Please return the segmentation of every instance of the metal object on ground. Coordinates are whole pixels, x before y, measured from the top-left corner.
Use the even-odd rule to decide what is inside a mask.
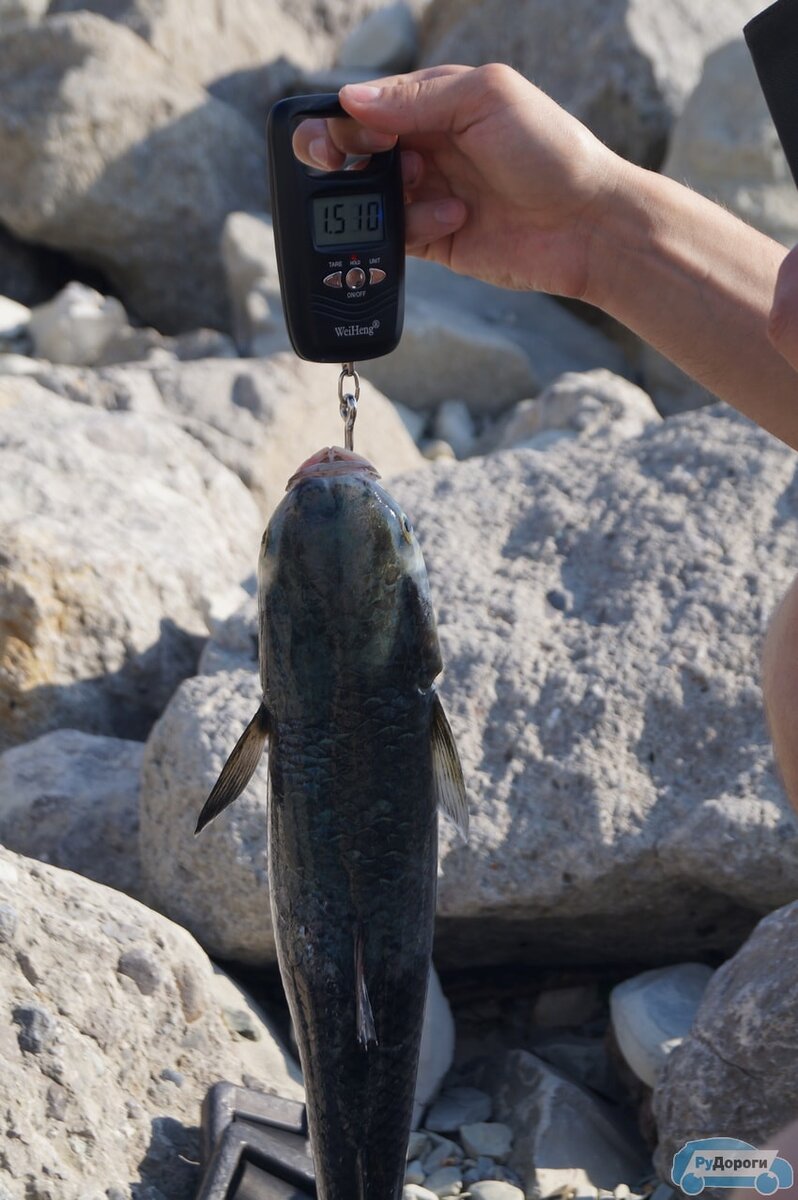
[[[308,1144],[305,1106],[298,1102],[223,1082],[215,1085],[208,1092],[202,1108],[202,1155],[204,1172],[196,1200],[311,1200],[316,1194],[313,1166]]]

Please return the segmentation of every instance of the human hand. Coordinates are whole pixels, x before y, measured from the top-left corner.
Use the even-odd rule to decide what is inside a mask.
[[[784,258],[778,274],[773,304],[769,318],[768,333],[771,342],[794,369],[798,370],[798,246]]]
[[[406,200],[407,252],[504,287],[589,298],[590,245],[613,191],[620,160],[575,119],[517,72],[500,63],[481,67],[443,66],[378,80],[368,85],[346,85],[340,92],[341,104],[354,119],[306,120],[293,136],[296,155],[310,165],[336,171],[342,166],[346,153],[363,154],[391,148],[399,135]]]

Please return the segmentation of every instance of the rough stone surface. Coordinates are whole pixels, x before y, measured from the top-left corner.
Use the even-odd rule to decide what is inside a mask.
[[[460,1130],[460,1137],[466,1153],[472,1157],[487,1156],[498,1162],[504,1162],[510,1154],[512,1143],[512,1131],[509,1126],[500,1122],[488,1122],[482,1121],[463,1125]]]
[[[509,1183],[493,1180],[479,1181],[469,1186],[471,1200],[523,1200],[524,1194],[520,1189]]]
[[[431,1107],[425,1118],[425,1128],[441,1133],[456,1132],[464,1124],[488,1121],[491,1115],[492,1103],[488,1094],[476,1088],[464,1086],[446,1089]]]
[[[570,441],[543,453],[507,452],[455,465],[441,464],[391,481],[391,490],[410,511],[428,563],[445,665],[441,690],[461,753],[471,800],[471,841],[462,847],[448,821],[442,820],[437,962],[593,961],[599,944],[604,961],[651,963],[735,950],[759,916],[798,894],[798,832],[776,776],[759,687],[759,650],[768,619],[793,577],[798,529],[798,486],[792,453],[739,416],[713,408],[664,422],[608,451]],[[189,837],[199,806],[258,701],[255,655],[255,605],[252,599],[211,642],[202,667],[219,673],[192,680],[180,690],[150,740],[145,768],[151,871],[165,880],[174,871],[195,882],[173,915],[231,955],[267,961],[274,955],[265,904],[265,761],[245,795],[196,843]]]
[[[0,378],[0,738],[7,745],[62,726],[135,739],[144,735],[180,680],[192,672],[214,608],[251,571],[262,530],[255,504],[239,480],[172,424],[127,413],[107,413],[62,400],[27,378]]]
[[[139,774],[143,752],[142,743],[93,736],[74,730],[59,730],[0,754],[0,842],[13,851],[62,867],[137,896],[141,888],[138,855],[138,814]]]
[[[761,9],[760,0],[724,0],[723,5],[697,6],[689,0],[606,0],[599,6],[588,0],[460,0],[432,0],[422,27],[422,64],[506,62],[524,74],[583,121],[618,153],[644,165],[659,165],[673,121],[698,80],[704,58],[712,50],[740,32],[744,22]],[[596,69],[585,70],[586,61],[596,64]]]
[[[196,325],[224,326],[228,315],[218,242],[226,215],[233,210],[265,206],[265,161],[262,141],[238,113],[191,84],[177,80],[163,59],[130,30],[89,12],[59,14],[32,26],[15,26],[0,35],[0,218],[17,236],[69,252],[102,269],[118,289],[130,311],[168,332]]]
[[[400,2],[387,5],[371,13],[346,36],[339,50],[337,60],[338,66],[345,68],[352,67],[380,72],[403,72],[412,69],[418,52],[418,30],[412,10],[407,4]]]
[[[278,331],[283,328],[281,298],[273,230],[270,217],[264,213],[235,212],[228,215],[222,234],[221,249],[233,317],[233,331],[241,354],[257,354],[264,337],[270,347]]]
[[[712,977],[712,970],[703,964],[685,963],[645,972],[624,981],[613,989],[610,998],[612,1028],[623,1057],[639,1079],[650,1087],[654,1086],[668,1056],[689,1033],[706,988]]]
[[[550,431],[566,431],[594,446],[601,444],[608,446],[639,435],[650,425],[658,423],[661,419],[650,397],[637,385],[605,369],[600,368],[586,373],[568,372],[555,381],[537,398],[524,400],[510,412],[494,440],[495,448],[522,448],[541,444],[536,440]]]
[[[794,969],[798,947],[798,903],[793,903],[764,918],[741,949],[715,973],[707,988],[689,1035],[669,1056],[658,1081],[653,1103],[660,1143],[655,1160],[662,1178],[668,1180],[673,1154],[688,1140],[728,1131],[758,1147],[794,1120],[798,1104],[798,1080],[795,1069],[795,1048],[798,1043],[798,978]]]
[[[38,307],[32,314],[29,327],[36,355],[54,362],[78,365],[90,365],[96,362],[111,339],[125,332],[129,327],[126,313],[122,304],[114,297],[104,296],[80,283],[72,282],[53,299]]]
[[[266,1090],[301,1099],[295,1065],[264,1022],[257,1027],[265,1051],[253,1063],[251,1042],[230,1030],[213,996],[211,964],[188,933],[128,897],[72,874],[19,857],[0,847],[0,903],[19,914],[12,935],[0,940],[0,1045],[3,1063],[0,1091],[5,1133],[0,1170],[0,1194],[16,1200],[103,1200],[110,1195],[139,1196],[192,1200],[198,1183],[199,1106],[207,1086],[222,1078],[239,1084],[247,1074]]]
[[[513,1149],[508,1162],[520,1174],[525,1194],[546,1197],[565,1188],[576,1188],[576,1194],[584,1196],[597,1187],[611,1190],[619,1184],[634,1183],[650,1171],[642,1146],[634,1132],[619,1116],[617,1109],[599,1100],[526,1051],[510,1051],[485,1071],[483,1083],[493,1094],[496,1115],[510,1127],[513,1133]]]

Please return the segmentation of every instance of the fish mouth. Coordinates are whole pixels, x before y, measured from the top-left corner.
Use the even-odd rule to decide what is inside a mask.
[[[286,492],[304,479],[359,474],[364,474],[376,479],[381,478],[376,469],[366,458],[351,451],[335,446],[323,448],[305,461],[290,478],[286,486]]]

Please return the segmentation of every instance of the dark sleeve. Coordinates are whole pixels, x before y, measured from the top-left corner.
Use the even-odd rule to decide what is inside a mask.
[[[798,0],[778,0],[752,19],[744,28],[744,35],[754,62],[761,86],[793,176],[798,185]]]

